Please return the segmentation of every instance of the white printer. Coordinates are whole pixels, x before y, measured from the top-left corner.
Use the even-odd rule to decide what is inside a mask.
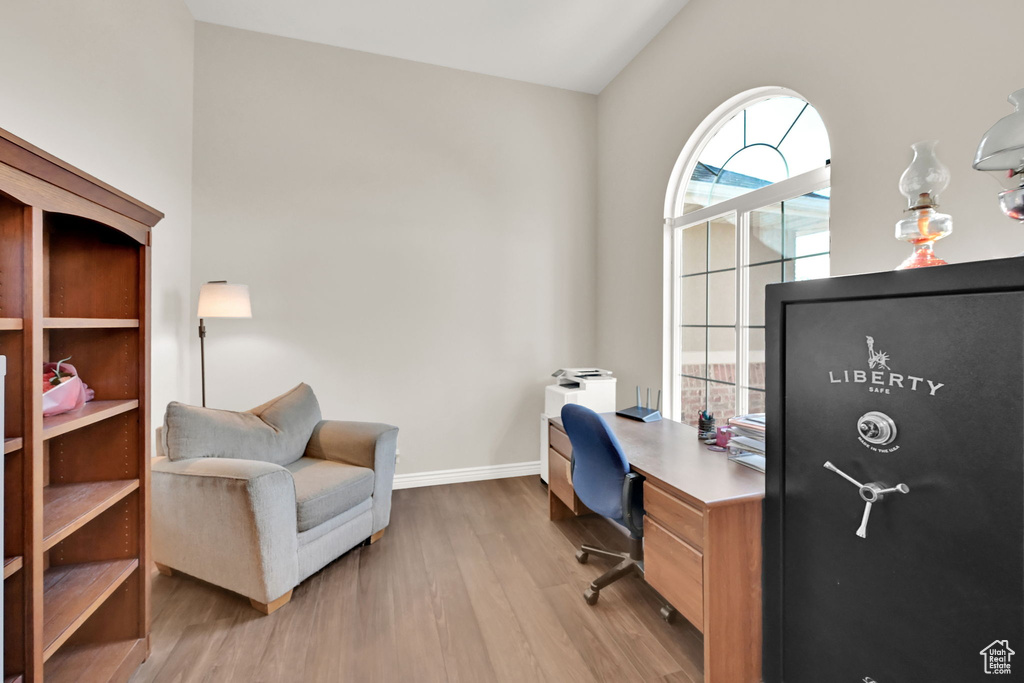
[[[545,394],[545,407],[540,420],[540,442],[541,478],[544,482],[548,482],[548,418],[560,416],[562,406],[569,404],[579,404],[600,413],[616,411],[616,380],[611,371],[595,368],[562,368],[553,373],[556,382],[546,387]]]

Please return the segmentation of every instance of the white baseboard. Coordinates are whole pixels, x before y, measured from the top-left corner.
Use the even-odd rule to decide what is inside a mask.
[[[499,465],[474,467],[406,474],[395,474],[393,489],[402,489],[515,477],[540,474],[540,460],[534,461]]]

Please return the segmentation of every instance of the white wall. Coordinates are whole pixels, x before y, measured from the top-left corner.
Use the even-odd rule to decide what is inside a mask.
[[[326,418],[391,422],[401,428],[399,473],[519,462],[537,459],[537,421],[548,374],[558,366],[593,363],[596,153],[596,100],[593,96],[201,23],[197,24],[193,267],[193,301],[203,280],[225,279],[250,285],[254,315],[251,320],[208,320],[207,367],[208,406],[248,409],[304,380],[315,388]]]
[[[1000,48],[1005,18],[1019,14],[1019,0],[994,0],[983,4],[948,0],[867,0],[855,4],[812,0],[693,0],[599,96],[598,263],[598,362],[619,374],[620,400],[627,401],[634,384],[660,386],[662,353],[662,228],[665,191],[675,161],[691,133],[712,110],[734,94],[762,85],[786,86],[805,96],[820,112],[830,134],[832,149],[832,271],[841,274],[893,269],[909,252],[908,246],[893,239],[894,226],[906,204],[896,183],[912,156],[908,145],[920,139],[939,138],[938,153],[952,171],[952,187],[941,197],[942,210],[954,217],[954,234],[937,245],[937,253],[952,262],[1008,256],[1024,250],[1024,230],[998,212],[996,181],[969,168],[983,132],[1010,109],[1005,96],[1024,85],[1024,68]]]
[[[188,360],[192,320],[189,314],[189,270],[191,213],[193,53],[195,23],[182,0],[89,0],[50,0],[46,2],[5,2],[0,19],[0,127],[164,212],[167,217],[155,227],[153,238],[153,413],[158,425],[167,401],[186,398],[189,390]]]

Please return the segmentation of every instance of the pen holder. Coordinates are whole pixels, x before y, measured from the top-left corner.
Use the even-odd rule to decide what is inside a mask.
[[[705,418],[701,416],[698,421],[698,438],[702,440],[717,438],[716,423],[714,417]]]

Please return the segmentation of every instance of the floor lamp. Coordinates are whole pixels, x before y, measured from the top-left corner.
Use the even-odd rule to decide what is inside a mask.
[[[248,285],[230,284],[226,281],[211,281],[202,285],[199,296],[198,308],[199,326],[199,334],[201,349],[202,405],[206,407],[205,368],[205,346],[206,328],[204,322],[204,318],[252,318]]]

